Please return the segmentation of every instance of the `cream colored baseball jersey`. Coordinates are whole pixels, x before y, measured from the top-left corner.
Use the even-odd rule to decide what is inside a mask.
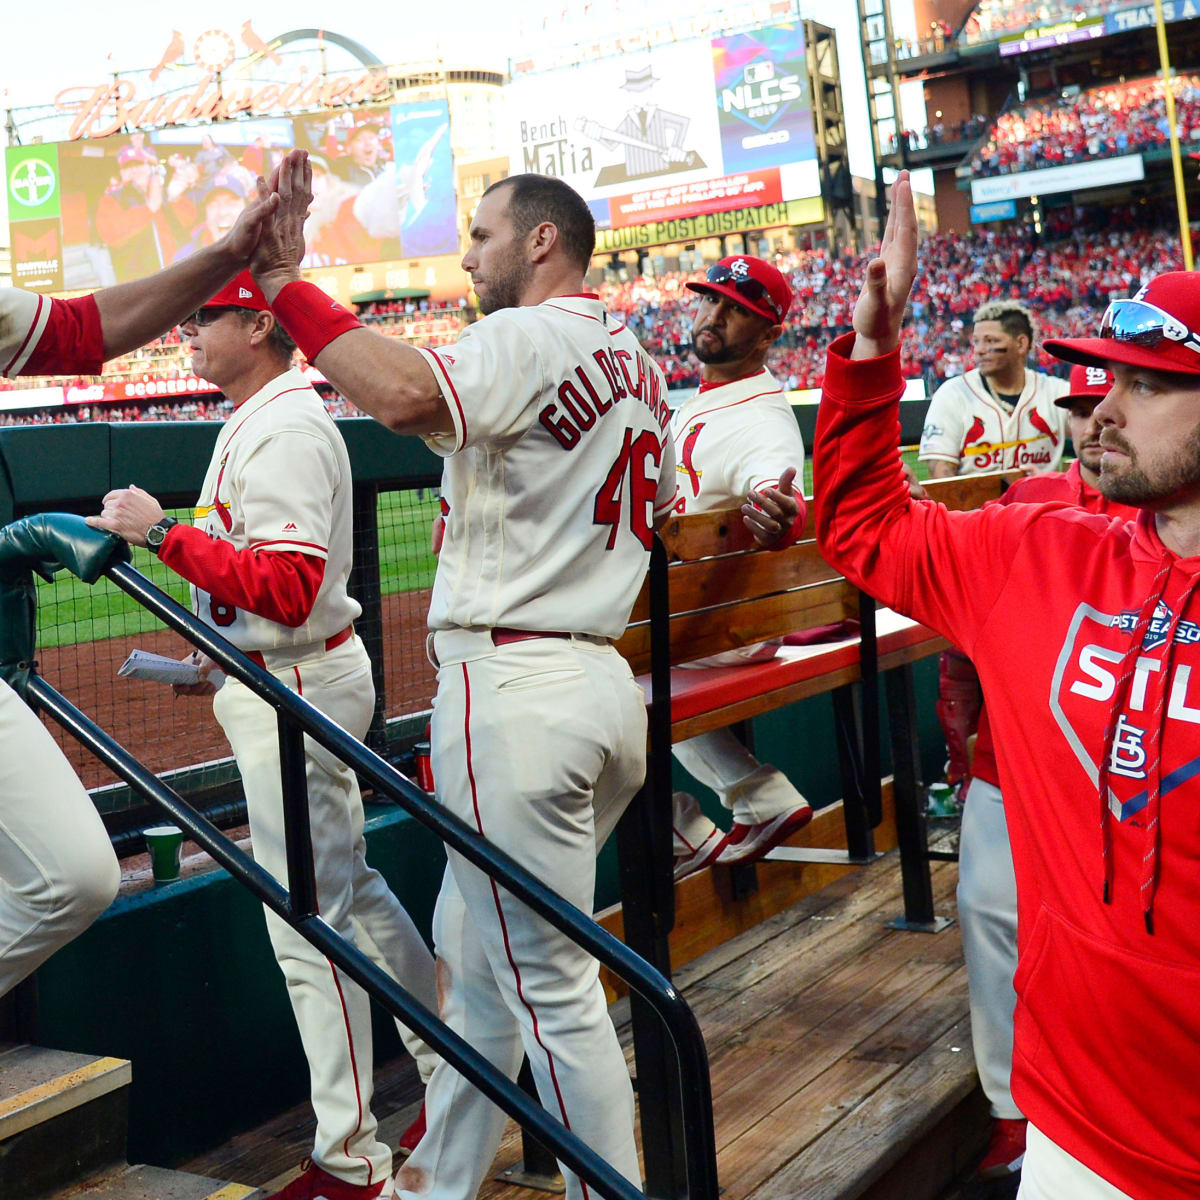
[[[47,324],[53,302],[48,298],[14,288],[0,289],[0,376],[17,376],[38,344]]]
[[[1070,389],[1067,380],[1026,369],[1025,386],[1011,412],[989,392],[976,368],[963,375],[947,380],[936,391],[929,406],[920,444],[919,459],[957,463],[961,475],[1020,469],[1057,470],[1060,464],[1067,435],[1067,411],[1052,403]]]
[[[671,425],[675,447],[678,490],[675,509],[679,514],[712,511],[741,505],[751,490],[775,486],[786,468],[797,468],[796,493],[800,492],[806,452],[796,419],[781,386],[765,368],[751,376],[722,384],[702,385],[696,395],[674,412]]]
[[[630,332],[608,315],[596,296],[553,297],[539,305],[501,309],[466,330],[455,346],[424,350],[455,422],[453,434],[425,439],[445,461],[442,488],[449,509],[429,613],[430,628],[499,627],[618,636],[623,632],[647,565],[654,519],[671,510],[675,492],[675,463],[664,377]]]
[[[321,642],[346,628],[362,611],[346,591],[352,560],[352,485],[350,463],[341,435],[320,398],[297,369],[283,372],[233,411],[219,434],[195,512],[195,521],[210,537],[232,543],[238,550],[297,551],[326,560],[324,576],[310,615],[304,625],[293,628],[219,602],[193,585],[195,612],[241,649],[264,651]]]

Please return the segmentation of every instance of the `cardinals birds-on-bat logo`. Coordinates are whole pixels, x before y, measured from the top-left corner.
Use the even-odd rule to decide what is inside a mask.
[[[978,444],[978,440],[983,437],[985,430],[985,426],[982,418],[976,417],[973,423],[968,430],[963,442],[962,454],[966,454],[970,449]]]
[[[1030,423],[1040,432],[1049,437],[1053,445],[1057,445],[1059,440],[1058,434],[1053,430],[1037,410],[1032,410],[1029,414]]]
[[[251,20],[247,19],[243,24],[241,31],[242,41],[253,53],[267,57],[276,66],[281,66],[282,60],[274,46],[262,40],[252,28]]]
[[[156,65],[149,73],[149,79],[152,83],[157,80],[165,68],[174,64],[182,57],[185,47],[184,38],[180,31],[174,30],[170,41]]]

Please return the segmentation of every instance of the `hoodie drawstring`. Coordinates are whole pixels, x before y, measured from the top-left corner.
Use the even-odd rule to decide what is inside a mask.
[[[1109,781],[1110,765],[1118,724],[1128,699],[1144,637],[1163,594],[1173,561],[1170,557],[1164,555],[1157,574],[1152,582],[1150,591],[1139,613],[1129,646],[1121,663],[1103,743],[1098,772],[1098,793],[1100,808],[1103,877],[1102,900],[1105,904],[1111,903],[1114,870],[1112,844],[1111,816],[1109,802]]]
[[[1184,593],[1178,597],[1168,632],[1161,677],[1162,682],[1154,708],[1149,729],[1151,741],[1147,751],[1149,761],[1147,771],[1149,789],[1146,813],[1145,839],[1147,844],[1143,859],[1143,872],[1140,891],[1147,933],[1153,935],[1153,909],[1158,886],[1161,849],[1162,744],[1166,717],[1167,701],[1171,688],[1176,633],[1191,595],[1200,580],[1193,577]]]

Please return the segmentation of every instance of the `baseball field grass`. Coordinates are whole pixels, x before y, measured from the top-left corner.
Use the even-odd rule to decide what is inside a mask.
[[[43,648],[96,641],[142,633],[161,628],[159,621],[105,578],[91,587],[63,570],[50,583],[38,580],[38,646]],[[430,526],[438,507],[437,497],[426,491],[420,499],[417,492],[382,492],[378,505],[381,588],[383,595],[430,587],[437,562],[430,549]],[[185,606],[191,606],[189,585],[145,549],[134,548],[132,563],[139,571]],[[191,510],[171,510],[170,515],[191,522]]]
[[[152,631],[160,627],[156,619],[106,579],[90,587],[63,570],[49,583],[38,580],[38,645],[43,648],[97,641]],[[382,595],[426,588],[432,584],[436,563],[429,544],[430,526],[439,504],[434,494],[408,491],[381,493],[378,505],[381,587]],[[132,565],[185,606],[191,604],[188,585],[147,550],[134,549]],[[924,464],[917,464],[915,449],[904,454],[922,480],[928,476]],[[811,496],[811,462],[805,462],[804,493]],[[171,514],[181,520],[191,520],[190,510],[173,510]]]

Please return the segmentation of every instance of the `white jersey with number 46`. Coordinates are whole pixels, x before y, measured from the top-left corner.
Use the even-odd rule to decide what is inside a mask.
[[[468,329],[453,347],[424,350],[454,421],[454,434],[425,439],[444,458],[443,497],[449,508],[429,615],[430,628],[495,627],[619,636],[623,632],[647,566],[655,518],[670,511],[675,493],[675,461],[664,377],[630,332],[612,318],[595,296],[554,297],[538,305],[501,309]]]

